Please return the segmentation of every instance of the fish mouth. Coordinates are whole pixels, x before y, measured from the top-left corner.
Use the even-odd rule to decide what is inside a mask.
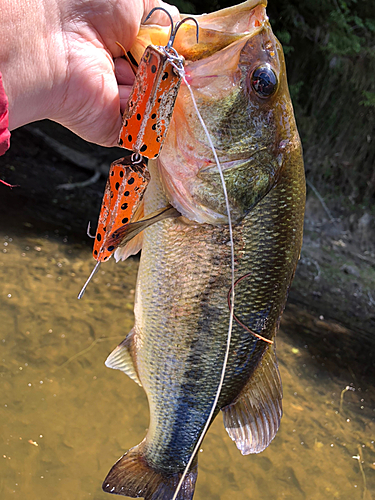
[[[187,60],[194,61],[205,58],[223,49],[235,41],[245,37],[251,37],[259,32],[263,25],[269,20],[265,10],[268,0],[247,0],[249,1],[208,14],[198,15],[188,15],[199,23],[199,42],[196,41],[196,24],[187,22],[181,25],[177,32],[173,46],[181,56]],[[130,51],[135,60],[139,62],[145,49],[149,45],[164,46],[169,42],[170,26],[163,26],[148,24],[141,26],[137,39]],[[188,16],[181,14],[181,20]]]
[[[187,22],[182,25],[177,34],[174,46],[179,53],[188,61],[196,61],[207,57],[215,53],[232,44],[232,43],[245,37],[250,38],[258,33],[268,19],[265,8],[268,3],[264,0],[251,0],[241,4],[212,13],[199,16],[193,16],[197,21],[199,25],[199,43],[192,37],[195,36],[195,26]]]

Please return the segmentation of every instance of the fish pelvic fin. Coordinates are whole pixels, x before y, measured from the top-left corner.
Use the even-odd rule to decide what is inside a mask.
[[[117,369],[122,371],[126,374],[139,385],[142,386],[142,385],[139,379],[136,367],[134,355],[135,351],[134,346],[134,327],[129,333],[125,339],[116,347],[106,359],[105,364],[108,368]]]
[[[179,482],[182,472],[173,474],[159,471],[149,465],[144,455],[145,439],[137,446],[131,449],[120,458],[114,465],[108,474],[102,485],[104,492],[136,498],[142,497],[146,500],[171,500]],[[196,463],[186,476],[176,500],[191,500],[193,496],[197,477],[197,463]]]
[[[268,347],[257,368],[235,401],[222,409],[225,427],[229,435],[243,455],[262,452],[270,443],[278,431],[282,414],[282,385],[277,362],[274,344]]]

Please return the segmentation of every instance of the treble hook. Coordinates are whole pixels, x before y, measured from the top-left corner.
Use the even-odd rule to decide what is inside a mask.
[[[147,16],[144,21],[144,23],[147,21],[156,10],[161,10],[169,17],[171,24],[171,32],[170,37],[172,36],[174,28],[174,25],[173,20],[171,15],[165,8],[161,7],[156,7],[152,9]]]
[[[199,25],[196,19],[192,17],[187,17],[178,22],[174,29],[171,33],[170,38],[166,47],[168,48],[172,47],[173,44],[178,30],[183,23],[189,20],[193,21],[196,25],[196,36],[197,44],[199,41]]]
[[[146,22],[156,10],[161,10],[169,17],[171,24],[171,31],[170,35],[169,40],[166,46],[168,49],[172,47],[178,30],[182,24],[186,21],[190,20],[194,22],[195,23],[197,28],[196,34],[197,44],[199,40],[199,25],[196,19],[192,17],[187,17],[183,19],[176,24],[176,26],[174,26],[173,20],[171,15],[165,8],[161,7],[154,7],[146,17],[144,22]]]
[[[93,239],[95,239],[95,235],[92,235],[91,232],[91,223],[89,220],[87,230],[87,236]]]

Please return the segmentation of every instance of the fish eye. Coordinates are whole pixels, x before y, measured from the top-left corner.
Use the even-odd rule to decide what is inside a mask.
[[[252,87],[259,97],[264,98],[270,97],[276,90],[277,86],[277,78],[275,73],[269,65],[259,65],[253,72],[250,77],[251,88]]]

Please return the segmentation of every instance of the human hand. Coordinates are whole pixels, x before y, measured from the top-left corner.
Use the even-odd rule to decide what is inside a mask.
[[[0,30],[3,39],[0,48],[0,69],[9,101],[9,126],[10,130],[30,122],[46,118],[58,122],[86,140],[106,146],[116,146],[121,123],[120,102],[126,102],[134,77],[131,67],[122,59],[117,59],[123,54],[116,42],[120,42],[127,51],[135,40],[140,24],[154,7],[162,6],[167,9],[175,21],[180,20],[177,8],[158,0],[29,0],[0,0]],[[168,16],[161,11],[156,11],[151,22],[166,25],[170,22]]]

